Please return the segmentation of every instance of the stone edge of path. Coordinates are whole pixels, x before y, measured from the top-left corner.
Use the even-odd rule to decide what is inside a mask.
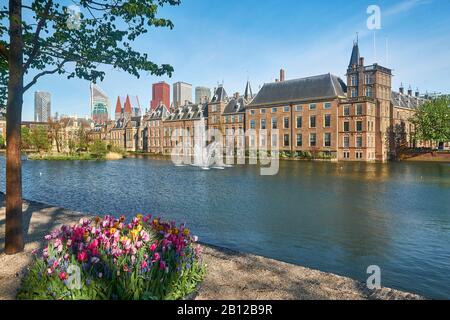
[[[204,248],[203,259],[207,269],[207,273],[204,280],[199,286],[198,292],[190,297],[204,301],[209,299],[222,300],[229,299],[266,300],[302,299],[309,300],[327,300],[396,299],[394,300],[425,299],[418,295],[388,288],[369,290],[363,283],[349,278],[251,254],[239,252],[207,244],[201,243]],[[32,250],[42,248],[44,235],[63,224],[73,224],[78,222],[80,218],[93,216],[82,213],[32,201],[24,201],[24,218],[26,233],[26,243],[24,252],[14,255],[4,255],[4,227],[5,219],[4,194],[0,192],[0,300],[7,299],[14,299],[20,286],[20,282],[32,260]]]

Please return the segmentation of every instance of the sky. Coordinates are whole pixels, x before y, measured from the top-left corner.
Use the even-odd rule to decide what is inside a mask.
[[[223,83],[228,95],[244,91],[246,80],[250,80],[254,93],[265,83],[272,82],[279,77],[279,68],[285,69],[286,80],[328,73],[336,74],[344,79],[354,41],[358,32],[360,52],[365,58],[365,64],[378,63],[394,70],[393,89],[397,90],[401,82],[406,87],[418,88],[420,92],[450,92],[450,0],[388,0],[384,1],[346,0],[323,1],[297,0],[182,0],[181,5],[161,8],[159,16],[172,19],[175,29],[154,28],[134,42],[134,48],[147,53],[152,61],[161,64],[170,63],[175,69],[172,78],[152,76],[144,71],[138,79],[124,72],[105,66],[106,75],[104,81],[97,84],[110,96],[113,113],[117,96],[138,95],[143,111],[150,106],[152,83],[164,81],[170,84],[181,81],[197,86],[217,87],[218,83]],[[57,75],[51,75],[40,79],[38,83],[26,93],[24,99],[23,120],[34,120],[34,91],[49,91],[52,96],[52,113],[82,116],[89,115],[89,82]],[[367,26],[367,7],[375,4],[381,8],[381,30],[369,30]],[[34,74],[30,73],[27,80]]]

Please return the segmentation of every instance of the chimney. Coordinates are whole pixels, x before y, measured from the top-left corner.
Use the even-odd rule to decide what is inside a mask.
[[[412,96],[412,92],[413,92],[410,86],[408,90],[408,95],[411,96]]]
[[[359,61],[359,65],[362,66],[364,66],[364,57],[360,57]]]
[[[237,99],[239,98],[239,92],[237,92],[234,94],[234,98]]]
[[[284,69],[280,69],[280,82],[286,81],[285,80],[285,71]]]
[[[404,94],[404,88],[402,83],[399,89],[400,94]]]
[[[420,97],[420,93],[418,88],[417,88],[415,93],[415,97],[418,98]]]

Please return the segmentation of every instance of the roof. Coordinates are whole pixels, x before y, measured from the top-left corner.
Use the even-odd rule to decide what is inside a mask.
[[[407,95],[409,94],[402,94],[398,92],[392,91],[391,98],[391,102],[394,107],[399,107],[412,109],[416,109],[427,101],[426,99],[418,97]]]
[[[259,106],[283,103],[289,103],[319,99],[324,99],[340,97],[345,97],[347,88],[344,82],[338,77],[329,73],[326,74],[303,78],[279,82],[269,83],[264,85],[256,96],[248,106]]]
[[[359,51],[358,42],[355,42],[353,46],[351,57],[349,64],[349,68],[353,66],[354,65],[358,65],[359,63],[360,55]]]
[[[231,99],[224,109],[223,113],[224,115],[228,114],[232,114],[236,113],[245,112],[245,109],[246,101],[245,97],[240,97],[237,99],[235,98]]]
[[[218,85],[220,86],[215,90],[214,95],[211,101],[212,103],[219,102],[223,102],[227,100],[228,98],[227,94],[225,90],[222,85]]]
[[[253,97],[253,95],[250,83],[248,80],[246,86],[245,90],[244,97],[246,101],[250,101]]]
[[[149,115],[149,120],[160,120],[164,118],[169,115],[169,111],[165,105],[161,104],[151,111]]]
[[[206,103],[204,104],[190,104],[182,106],[178,108],[173,112],[172,111],[166,120],[167,121],[193,120],[199,119],[202,117],[207,117],[207,105]]]

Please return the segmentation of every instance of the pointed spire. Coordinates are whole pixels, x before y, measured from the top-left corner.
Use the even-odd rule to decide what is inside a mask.
[[[249,80],[248,79],[246,86],[244,95],[244,99],[247,101],[248,101],[253,98],[253,95],[251,87]]]
[[[353,67],[354,65],[358,65],[360,57],[358,42],[358,39],[355,43],[354,41],[352,52],[350,61],[349,66],[349,68]]]

